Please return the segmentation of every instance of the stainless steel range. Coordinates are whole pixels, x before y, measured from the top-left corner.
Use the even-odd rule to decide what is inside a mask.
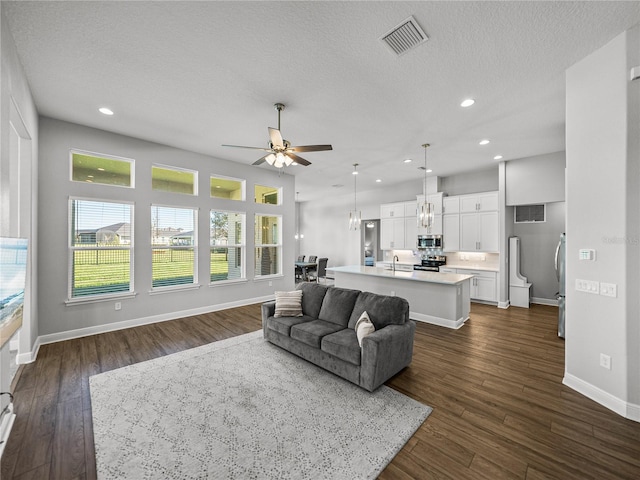
[[[438,272],[440,266],[446,265],[446,256],[442,255],[429,255],[422,259],[422,264],[414,265],[413,270],[424,271]]]

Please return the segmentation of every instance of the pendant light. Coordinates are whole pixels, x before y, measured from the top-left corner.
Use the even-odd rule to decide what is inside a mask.
[[[434,205],[428,201],[427,192],[427,149],[431,144],[426,143],[422,145],[425,151],[424,158],[424,167],[423,200],[418,204],[417,219],[417,224],[419,228],[425,228],[429,229],[432,227],[434,218]]]
[[[354,177],[354,209],[349,212],[349,230],[359,230],[361,225],[361,211],[357,211],[357,177],[358,173],[357,169],[358,163],[354,163],[354,170],[352,173]]]

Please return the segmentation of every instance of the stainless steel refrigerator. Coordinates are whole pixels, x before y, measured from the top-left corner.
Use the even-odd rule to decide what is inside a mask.
[[[562,233],[555,252],[555,265],[556,273],[559,283],[559,290],[557,297],[559,310],[558,315],[558,336],[565,339],[565,299],[566,289],[565,285],[566,281],[566,234]]]

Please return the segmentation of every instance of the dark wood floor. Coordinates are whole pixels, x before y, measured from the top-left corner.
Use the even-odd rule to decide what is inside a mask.
[[[640,424],[622,418],[561,384],[564,367],[564,342],[555,335],[557,308],[535,305],[530,309],[513,308],[501,310],[491,306],[472,304],[471,318],[464,327],[455,331],[418,322],[413,363],[390,381],[388,385],[435,408],[432,414],[382,474],[383,479],[563,479],[640,479]],[[42,346],[36,362],[22,367],[15,390],[16,422],[2,459],[0,479],[94,479],[96,475],[88,379],[90,375],[260,329],[260,306],[253,305],[234,309]]]

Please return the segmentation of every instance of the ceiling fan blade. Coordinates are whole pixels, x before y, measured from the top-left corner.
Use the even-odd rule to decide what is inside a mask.
[[[293,160],[293,162],[303,166],[307,166],[311,164],[312,163],[303,158],[289,151],[288,151],[284,154]]]
[[[332,145],[309,145],[305,146],[294,146],[287,148],[287,152],[291,151],[298,152],[304,152],[325,151],[332,150]]]
[[[273,154],[272,153],[268,153],[270,154],[265,155],[253,163],[252,165],[259,165],[266,162],[267,157],[268,157]]]
[[[238,148],[253,149],[271,152],[272,150],[268,148],[258,147],[245,146],[235,145],[228,145],[224,144],[220,146]]]
[[[284,144],[282,136],[279,130],[271,127],[268,127],[269,132],[270,140],[274,148],[276,147],[283,148],[284,148]]]

